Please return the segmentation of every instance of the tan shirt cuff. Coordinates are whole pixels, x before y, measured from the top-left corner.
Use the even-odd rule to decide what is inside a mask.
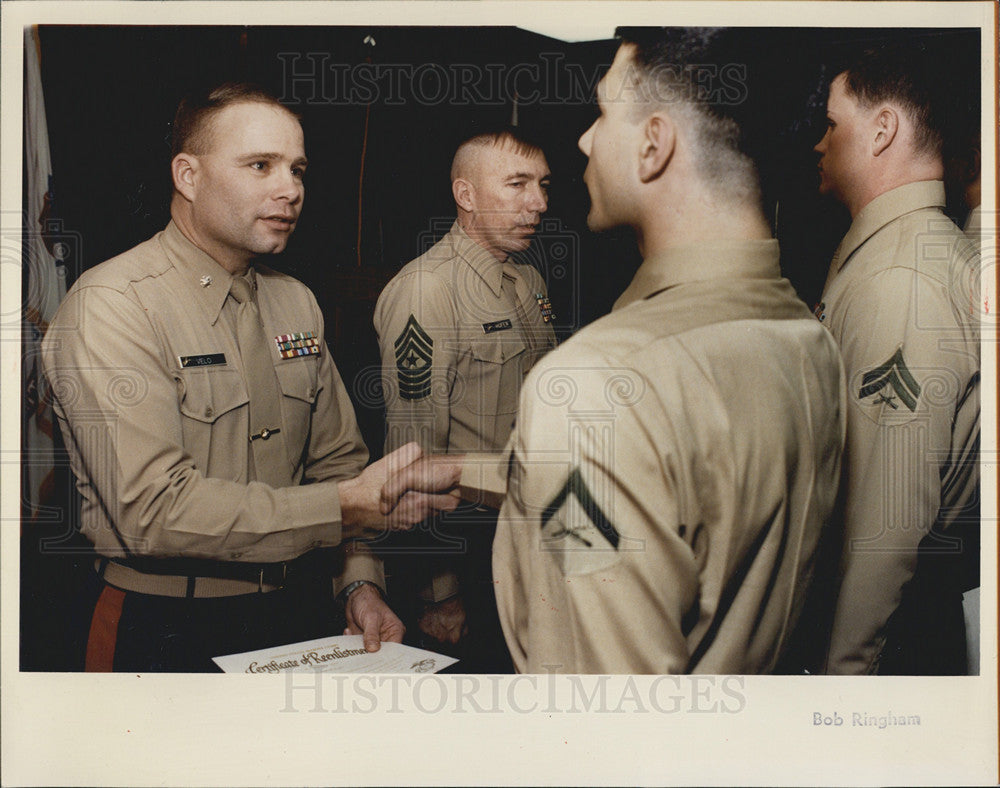
[[[342,546],[343,560],[343,570],[333,578],[333,593],[336,598],[347,586],[356,581],[367,581],[374,584],[385,593],[386,587],[383,565],[381,559],[362,542],[353,541]]]
[[[502,504],[507,492],[507,472],[510,453],[509,446],[502,453],[484,453],[468,454],[464,460],[459,483],[459,489],[463,500],[488,506],[498,510]]]
[[[433,576],[430,582],[420,590],[419,595],[422,601],[432,604],[442,602],[457,595],[460,589],[458,577],[454,572],[447,570]]]

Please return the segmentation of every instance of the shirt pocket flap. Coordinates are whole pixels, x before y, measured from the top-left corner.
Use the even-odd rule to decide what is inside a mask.
[[[311,404],[315,402],[317,394],[317,377],[316,358],[307,356],[289,360],[276,366],[275,370],[283,395]]]
[[[514,335],[509,337],[497,338],[490,341],[480,341],[472,343],[472,356],[478,361],[496,364],[503,364],[515,358],[525,350],[524,342],[518,336]]]
[[[180,409],[185,416],[206,423],[213,423],[222,415],[247,404],[249,399],[242,377],[237,370],[222,368],[181,369],[178,373]]]

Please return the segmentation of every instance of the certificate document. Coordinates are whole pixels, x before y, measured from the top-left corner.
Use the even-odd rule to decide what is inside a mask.
[[[249,652],[214,657],[213,661],[226,673],[257,673],[270,674],[299,670],[345,673],[389,674],[435,673],[459,661],[444,655],[392,642],[382,642],[379,652],[370,653],[364,650],[362,635],[345,635],[324,638]]]

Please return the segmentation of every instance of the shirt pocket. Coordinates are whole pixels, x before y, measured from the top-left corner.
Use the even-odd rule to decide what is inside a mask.
[[[249,399],[243,379],[238,370],[223,367],[209,368],[185,369],[176,372],[178,386],[179,408],[182,415],[182,431],[185,450],[194,458],[195,464],[206,476],[234,478],[245,475],[247,463],[247,406]]]
[[[318,358],[314,356],[305,356],[281,361],[274,367],[282,394],[282,404],[283,430],[285,430],[285,443],[293,470],[301,464],[307,448],[313,409],[316,401],[318,385]]]
[[[516,413],[520,389],[524,373],[525,344],[515,333],[508,336],[496,336],[476,341],[472,343],[473,375],[466,392],[474,412],[484,415],[506,415]]]

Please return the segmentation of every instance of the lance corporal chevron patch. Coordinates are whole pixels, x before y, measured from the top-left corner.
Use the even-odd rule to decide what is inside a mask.
[[[433,340],[420,325],[415,316],[411,314],[404,328],[394,343],[400,397],[405,400],[418,400],[430,395],[431,363],[433,351]]]
[[[915,411],[921,391],[921,387],[907,368],[900,347],[889,360],[864,374],[858,395],[859,400],[863,400],[867,397],[874,397],[867,401],[872,404],[884,404],[895,410],[899,409],[896,399],[911,412]]]
[[[585,483],[579,469],[575,468],[560,491],[546,507],[541,518],[543,537],[542,549],[553,553],[556,560],[565,575],[582,574],[606,568],[618,562],[620,556],[618,552],[620,537],[618,530],[596,501]]]

